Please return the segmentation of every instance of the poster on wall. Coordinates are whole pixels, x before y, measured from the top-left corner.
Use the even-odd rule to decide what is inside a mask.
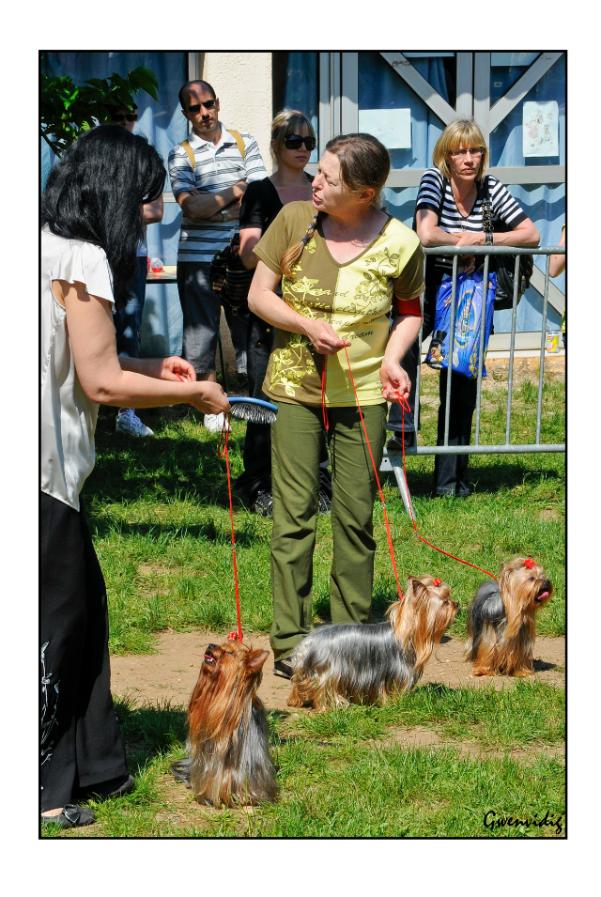
[[[411,115],[409,109],[365,109],[359,111],[359,131],[373,135],[389,149],[411,149]]]
[[[557,101],[541,102],[525,102],[523,106],[523,154],[525,158],[559,156],[559,109]]]

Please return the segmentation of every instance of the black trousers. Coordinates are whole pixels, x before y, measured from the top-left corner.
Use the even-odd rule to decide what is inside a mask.
[[[110,690],[110,670],[108,648],[108,619],[106,589],[83,511],[77,512],[59,500],[42,493],[40,511],[41,543],[40,570],[40,597],[41,727],[40,731],[41,751],[40,783],[42,812],[74,802],[78,788],[87,788],[108,780],[127,775],[125,752]]]
[[[449,433],[448,442],[449,446],[470,445],[472,421],[477,399],[477,380],[452,371],[449,417]],[[466,495],[471,490],[467,479],[469,458],[467,454],[435,455],[434,482],[434,492],[439,495]],[[411,390],[409,400],[411,408],[415,409],[417,368],[419,363],[419,349],[417,339],[405,355],[403,365],[411,381]],[[447,370],[442,370],[440,374],[439,387],[440,402],[438,412],[437,445],[443,445],[448,375]],[[436,286],[427,292],[424,307],[423,335],[424,339],[431,333],[434,325]],[[405,415],[406,445],[414,445],[416,437],[412,415]],[[394,405],[395,413],[391,415],[387,427],[391,430],[400,430],[402,426],[400,413]]]

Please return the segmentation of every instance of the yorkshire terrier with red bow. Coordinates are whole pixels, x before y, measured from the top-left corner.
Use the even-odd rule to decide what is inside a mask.
[[[290,663],[293,668],[292,687],[287,705],[298,707],[310,705],[319,710],[345,706],[350,702],[369,704],[383,704],[390,695],[400,693],[413,687],[421,676],[424,666],[442,635],[454,619],[458,609],[457,603],[451,600],[449,586],[430,576],[409,578],[404,601],[394,602],[387,611],[388,622],[372,624],[332,624],[319,627],[307,635],[291,655]]]
[[[543,568],[531,558],[518,557],[507,563],[501,569],[498,582],[487,581],[480,586],[469,612],[469,637],[466,647],[466,656],[473,664],[473,675],[478,676],[500,674],[522,677],[533,673],[533,649],[535,637],[535,614],[551,596],[552,586]]]
[[[174,776],[191,787],[197,802],[220,806],[251,805],[276,799],[275,769],[269,753],[267,724],[263,705],[257,695],[265,660],[269,655],[269,651],[249,648],[238,641],[229,640],[220,646],[210,644],[206,649],[202,666],[189,703],[188,716],[188,758],[172,765]]]

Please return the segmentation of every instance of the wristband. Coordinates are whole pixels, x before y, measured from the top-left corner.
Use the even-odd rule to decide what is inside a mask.
[[[485,235],[485,245],[493,245],[493,233],[488,231]]]

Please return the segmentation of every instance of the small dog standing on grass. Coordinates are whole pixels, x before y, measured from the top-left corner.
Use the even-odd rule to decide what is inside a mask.
[[[475,676],[502,674],[522,677],[533,673],[533,649],[535,637],[535,614],[551,596],[552,586],[543,568],[531,558],[518,557],[507,563],[501,569],[498,582],[485,582],[480,586],[469,612],[469,637],[466,647],[466,656],[473,664],[473,672]]]
[[[404,601],[397,601],[389,607],[387,614],[389,622],[374,624],[331,624],[314,629],[297,647],[289,660],[293,668],[292,687],[287,705],[299,707],[309,704],[319,710],[345,706],[350,702],[373,704],[383,704],[390,695],[408,690],[420,679],[425,664],[442,635],[454,619],[459,605],[450,599],[450,587],[433,576],[409,578]]]
[[[172,766],[175,777],[192,787],[196,801],[217,806],[249,805],[275,800],[277,790],[274,767],[269,753],[267,724],[263,704],[257,696],[264,663],[269,655],[268,651],[249,648],[236,641],[227,641],[220,646],[210,644],[206,649],[202,666],[188,707],[188,757]]]

